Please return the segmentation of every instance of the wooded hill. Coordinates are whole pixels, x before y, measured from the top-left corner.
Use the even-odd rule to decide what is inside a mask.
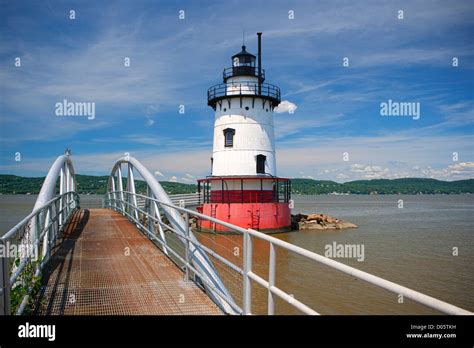
[[[339,183],[331,181],[292,178],[292,193],[307,195],[316,194],[344,193],[355,194],[445,194],[474,193],[474,179],[454,181],[442,181],[433,179],[417,178],[391,179],[360,180],[343,183]],[[29,193],[33,194],[38,193],[44,180],[44,177],[23,177],[12,175],[0,175],[0,193],[5,194],[24,194]],[[76,175],[77,185],[78,192],[84,194],[104,194],[107,186],[108,176],[100,176]],[[165,190],[169,194],[195,193],[197,190],[197,184],[188,184],[165,181],[159,181]],[[146,190],[145,182],[136,179],[136,191],[143,194]],[[126,178],[124,178],[124,186],[126,182]]]

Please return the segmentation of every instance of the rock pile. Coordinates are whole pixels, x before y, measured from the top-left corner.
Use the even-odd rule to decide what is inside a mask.
[[[292,229],[297,230],[316,230],[337,229],[337,230],[349,228],[357,228],[358,226],[352,223],[334,218],[328,215],[324,214],[297,214],[292,216]]]

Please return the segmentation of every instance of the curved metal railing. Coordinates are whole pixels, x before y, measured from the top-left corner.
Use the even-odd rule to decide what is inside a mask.
[[[65,155],[59,156],[53,164],[46,177],[36,201],[32,212],[0,238],[0,245],[2,252],[0,263],[0,314],[22,314],[28,304],[31,297],[39,285],[42,269],[51,257],[52,250],[64,228],[68,223],[73,213],[79,206],[79,197],[75,190],[76,185],[73,166],[68,151]],[[56,185],[59,177],[59,195],[56,197]]]
[[[269,315],[274,314],[275,310],[275,302],[277,298],[281,299],[304,314],[315,315],[320,314],[299,300],[292,294],[285,291],[275,285],[277,249],[283,249],[287,251],[365,281],[379,287],[405,297],[446,314],[461,315],[472,315],[473,313],[448,303],[355,268],[286,242],[269,235],[250,229],[245,229],[203,214],[156,199],[149,196],[127,191],[113,191],[106,194],[105,201],[108,206],[123,213],[153,240],[171,255],[175,256],[185,269],[187,279],[191,272],[199,277],[199,270],[195,269],[190,262],[191,246],[218,262],[221,266],[226,268],[240,277],[242,282],[242,309],[236,305],[237,314],[252,314],[252,281],[265,289],[268,293],[267,310]],[[150,211],[149,207],[157,205],[171,209],[184,215],[185,221],[189,222],[191,217],[209,221],[224,226],[230,231],[237,233],[242,236],[242,245],[243,253],[240,265],[228,259],[228,255],[224,256],[219,252],[190,236],[190,231],[183,237],[178,230]],[[253,246],[256,242],[268,243],[269,248],[268,277],[266,280],[254,270],[252,265],[254,257]],[[180,236],[185,242],[184,252],[175,249],[158,236],[154,228],[156,224],[159,228]],[[143,210],[130,202],[135,201],[145,201]],[[120,195],[124,195],[124,200],[117,199]],[[124,204],[126,208],[118,208]]]
[[[185,273],[185,279],[189,280],[193,278],[195,282],[202,285],[209,295],[226,313],[239,314],[252,314],[252,281],[268,291],[268,314],[274,314],[276,298],[279,298],[305,314],[319,314],[316,311],[280,288],[275,285],[277,249],[281,249],[347,274],[447,314],[467,315],[472,313],[461,308],[360,270],[265,234],[251,229],[245,229],[172,203],[155,178],[135,159],[130,156],[117,160],[109,180],[109,189],[104,198],[104,205],[123,214],[162,249]],[[206,220],[225,227],[230,231],[241,236],[240,245],[232,244],[230,252],[222,253],[224,246],[220,243],[210,245],[202,241],[203,234],[199,234],[199,239],[192,233],[190,223],[193,219],[198,226],[198,220]],[[253,259],[257,256],[253,251],[253,242],[268,243],[269,254],[267,279],[258,274],[252,267]],[[136,193],[133,172],[134,166],[148,185],[146,194]],[[225,287],[216,269],[220,272],[228,271],[237,277],[237,290],[227,287],[230,278],[225,279]],[[122,162],[128,164],[127,189],[123,191],[121,169]],[[212,271],[216,277],[209,277],[209,269]],[[208,269],[202,265],[203,259]],[[173,240],[178,243],[171,245]],[[242,256],[238,251],[242,249]]]
[[[176,242],[186,249],[188,253],[186,265],[186,274],[189,275],[189,269],[193,269],[198,277],[198,282],[202,283],[209,296],[227,314],[238,314],[240,309],[235,303],[231,295],[226,288],[213,264],[202,250],[196,247],[198,241],[190,230],[188,221],[181,216],[179,212],[173,209],[174,205],[155,177],[136,159],[128,155],[117,160],[113,167],[108,184],[108,192],[104,201],[104,205],[122,213],[135,223],[137,227],[145,232],[162,246],[165,254],[169,256],[179,256],[176,250],[168,247],[168,241],[165,235],[164,218],[168,222],[167,226],[172,229],[177,237]],[[134,169],[139,173],[147,185],[147,196],[136,194],[134,175]],[[128,169],[127,188],[123,191],[122,164],[126,164]],[[140,208],[139,197],[146,198],[144,209]],[[190,239],[194,243],[188,243]]]
[[[108,184],[108,189],[104,201],[105,206],[123,214],[162,249],[185,273],[185,279],[192,280],[203,288],[226,314],[252,314],[252,282],[264,288],[268,294],[268,314],[274,314],[276,298],[280,299],[306,314],[318,314],[316,311],[276,285],[277,250],[281,249],[336,270],[407,298],[446,314],[469,315],[473,313],[448,303],[352,267],[252,229],[245,229],[173,204],[159,183],[147,169],[133,157],[126,156],[115,162]],[[49,171],[32,212],[0,239],[1,250],[16,251],[11,255],[1,255],[0,264],[0,314],[23,313],[40,281],[41,271],[48,261],[62,231],[79,205],[79,197],[75,190],[74,170],[68,154],[58,157]],[[189,223],[193,220],[207,220],[225,227],[241,236],[238,246],[232,245],[231,253],[222,253],[223,244],[209,245],[193,234]],[[253,260],[260,256],[253,251],[255,243],[267,243],[269,252],[267,280],[258,270]],[[136,193],[133,169],[138,171],[147,184],[147,194]],[[229,280],[223,281],[219,274],[226,271],[236,275],[238,293],[227,287]],[[121,164],[128,164],[127,189],[123,189]],[[55,193],[54,187],[60,177],[60,196],[51,198]],[[234,300],[239,297],[240,303]]]

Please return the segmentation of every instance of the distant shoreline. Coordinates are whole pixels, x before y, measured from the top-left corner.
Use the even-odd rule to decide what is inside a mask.
[[[442,195],[447,195],[445,196],[453,195],[471,195],[471,192],[455,193],[379,193],[375,194],[361,193],[349,193],[345,194],[335,193],[337,194],[331,193],[323,193],[315,194],[309,193],[305,194],[292,192],[292,195],[297,196],[295,195],[302,196],[379,196],[396,196],[400,195],[411,196],[419,196]],[[38,195],[38,192],[34,193],[4,193],[0,192],[0,196],[6,196],[10,195],[15,196],[33,196]],[[79,195],[89,195],[102,196],[105,194],[99,193],[89,193],[79,192]],[[183,194],[181,193],[167,193],[171,195],[176,194]],[[192,193],[197,193],[196,191]]]
[[[443,194],[474,194],[474,179],[451,181],[443,181],[434,179],[420,178],[386,179],[359,180],[342,183],[338,183],[333,181],[296,178],[291,180],[292,194],[309,195],[385,195],[392,194],[397,195],[401,194],[416,195]],[[14,175],[0,174],[0,194],[37,194],[40,190],[45,177],[23,177]],[[76,175],[78,194],[105,194],[109,176]],[[159,181],[168,194],[177,194],[196,193],[198,189],[197,184],[188,184],[176,182]],[[146,192],[146,183],[140,180],[136,180],[136,192]]]

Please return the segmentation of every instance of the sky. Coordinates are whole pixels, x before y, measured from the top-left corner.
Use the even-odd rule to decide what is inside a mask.
[[[278,176],[301,177],[343,182],[360,179],[422,177],[450,180],[474,178],[474,85],[474,1],[468,1],[225,1],[0,1],[0,173],[27,176],[44,176],[56,157],[70,147],[76,174],[109,175],[115,160],[128,151],[161,179],[189,183],[210,174],[214,114],[207,104],[207,88],[222,81],[222,69],[231,66],[231,56],[240,51],[243,37],[248,51],[257,54],[256,32],[263,31],[263,66],[266,71],[266,82],[280,86],[285,104],[295,108],[293,113],[283,111],[274,114]],[[95,117],[67,117],[56,115],[56,104],[65,101],[95,103]],[[419,106],[419,116],[382,116],[381,105],[390,101]]]

